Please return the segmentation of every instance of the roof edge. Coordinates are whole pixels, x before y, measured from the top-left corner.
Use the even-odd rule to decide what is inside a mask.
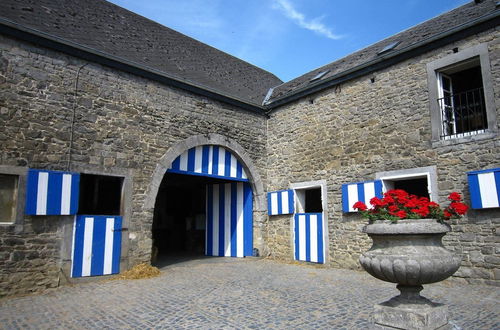
[[[138,63],[82,45],[35,29],[30,28],[7,19],[0,17],[0,33],[58,51],[89,61],[94,62],[116,69],[153,80],[203,96],[209,97],[215,100],[266,116],[265,108],[261,106],[221,92],[213,89],[176,76],[170,75],[163,72]]]
[[[278,107],[297,100],[301,98],[321,91],[339,84],[391,66],[402,61],[440,47],[468,36],[488,29],[496,26],[495,20],[500,16],[500,10],[497,9],[492,12],[470,21],[406,47],[386,54],[379,55],[377,58],[356,66],[327,78],[321,81],[288,93],[272,101],[265,104],[268,114],[272,112]],[[270,94],[269,98],[273,97]]]

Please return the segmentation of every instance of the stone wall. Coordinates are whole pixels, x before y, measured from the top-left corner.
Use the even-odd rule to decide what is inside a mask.
[[[497,30],[490,30],[368,75],[283,106],[273,112],[268,124],[268,191],[290,188],[291,183],[326,179],[328,193],[329,263],[335,267],[359,269],[358,258],[360,253],[369,248],[371,241],[359,231],[364,223],[359,215],[342,213],[341,184],[374,180],[377,172],[436,166],[439,203],[445,203],[447,195],[453,191],[462,192],[470,204],[466,172],[489,168],[500,167],[500,140],[497,134],[484,139],[446,145],[431,144],[431,124],[426,67],[427,63],[453,53],[454,48],[461,50],[486,42],[488,46],[496,105],[496,115],[500,114],[498,99],[500,91],[500,46]],[[454,232],[445,239],[447,246],[463,255],[463,264],[456,276],[475,282],[479,281],[496,285],[500,284],[499,270],[500,240],[498,233],[500,225],[500,210],[472,210],[467,217],[454,224]],[[270,232],[284,237],[274,237],[273,241],[287,242],[289,220],[269,218]],[[284,258],[283,248],[271,244],[271,255]]]
[[[153,208],[143,207],[153,180],[153,173],[162,157],[173,145],[196,135],[210,136],[223,136],[229,143],[240,146],[245,156],[252,162],[255,174],[265,181],[265,166],[266,117],[93,63],[89,63],[70,56],[5,37],[0,37],[0,165],[57,170],[70,170],[84,173],[123,175],[130,183],[130,191],[126,192],[124,225],[129,232],[123,232],[122,265],[132,265],[150,260]],[[67,276],[69,259],[67,230],[65,217],[25,216],[18,225],[0,225],[0,296],[36,291],[55,286],[63,276]],[[68,169],[69,145],[73,110],[75,111],[74,137],[72,161]],[[254,223],[259,236],[263,226],[264,212],[255,212]],[[67,275],[61,275],[61,267]]]

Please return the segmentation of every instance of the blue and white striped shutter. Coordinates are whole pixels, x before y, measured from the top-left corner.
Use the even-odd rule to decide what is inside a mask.
[[[247,175],[243,166],[231,152],[220,146],[210,145],[206,145],[202,146],[198,146],[187,150],[173,161],[167,172],[182,174],[186,174],[221,178],[229,180],[244,181],[248,181]]]
[[[491,169],[479,171],[468,172],[468,177],[472,208],[474,209],[491,208],[496,208],[500,207],[500,168],[494,168],[496,169]]]
[[[27,177],[27,184],[26,199],[25,214],[30,215],[72,215],[77,213],[78,205],[80,174],[75,173],[29,169]]]
[[[122,222],[122,216],[109,216],[79,215],[75,219],[73,238],[72,261],[72,266],[71,277],[77,277],[106,275],[119,273],[120,269]]]
[[[237,257],[252,256],[253,250],[252,197],[252,191],[250,185],[244,182],[233,182],[231,183],[207,185],[207,203],[206,207],[207,213],[206,242],[206,255],[213,256],[226,256]]]
[[[355,183],[345,184],[342,185],[342,198],[343,212],[357,212],[353,207],[354,204],[359,201],[364,202],[370,208],[370,200],[374,197],[383,198],[382,185],[382,180],[374,180],[376,181],[371,181]]]
[[[294,213],[294,190],[281,190],[283,191],[269,192],[268,195],[268,215],[273,215],[290,214]]]
[[[299,213],[295,215],[294,228],[294,254],[295,260],[319,263],[325,263],[325,243],[323,225],[323,218],[322,213]]]

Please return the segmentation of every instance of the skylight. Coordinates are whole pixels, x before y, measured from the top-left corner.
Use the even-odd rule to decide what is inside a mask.
[[[379,55],[394,49],[400,42],[401,41],[396,41],[387,45],[381,50],[377,53]]]
[[[310,82],[312,82],[318,80],[322,78],[328,73],[330,72],[330,70],[326,70],[326,71],[319,72],[316,76],[311,79],[310,78]]]

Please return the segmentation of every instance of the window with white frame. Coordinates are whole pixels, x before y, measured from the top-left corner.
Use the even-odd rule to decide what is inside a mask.
[[[15,222],[17,210],[18,184],[19,180],[19,175],[5,174],[0,174],[0,223],[11,223]]]
[[[487,44],[481,44],[452,54],[427,64],[431,116],[432,136],[434,141],[453,140],[489,133],[496,131],[496,117]]]
[[[392,171],[380,172],[376,174],[376,178],[382,181],[383,191],[385,192],[392,189],[402,189],[411,194],[421,197],[426,197],[433,201],[437,201],[438,197],[437,190],[437,174],[435,166],[426,167]]]

